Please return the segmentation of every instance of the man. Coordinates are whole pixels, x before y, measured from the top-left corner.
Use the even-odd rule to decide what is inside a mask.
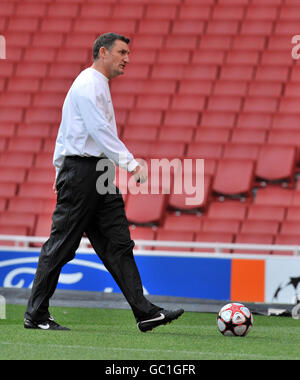
[[[144,183],[147,179],[146,171],[135,159],[118,137],[114,112],[109,89],[109,80],[123,74],[126,66],[129,62],[129,38],[113,33],[107,33],[98,37],[94,44],[93,53],[93,65],[81,72],[72,85],[66,97],[63,107],[62,119],[58,134],[54,155],[54,164],[56,168],[56,178],[53,189],[57,194],[57,204],[52,219],[53,221],[49,240],[43,245],[31,294],[25,314],[24,327],[31,329],[58,330],[69,330],[56,323],[49,313],[49,301],[55,290],[62,267],[73,258],[85,232],[96,252],[117,283],[131,307],[139,329],[144,332],[177,319],[184,311],[180,309],[175,311],[164,310],[148,301],[144,296],[140,276],[133,255],[134,243],[131,239],[128,222],[125,214],[123,198],[118,190],[104,194],[97,192],[96,187],[97,180],[104,171],[100,172],[96,169],[100,159],[109,159],[134,175],[136,182]]]

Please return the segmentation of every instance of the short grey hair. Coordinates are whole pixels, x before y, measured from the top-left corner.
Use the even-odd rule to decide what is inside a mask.
[[[93,48],[93,57],[94,61],[98,60],[99,56],[99,51],[101,47],[105,47],[106,49],[110,50],[114,44],[116,40],[120,40],[128,44],[130,43],[130,39],[122,35],[114,33],[106,33],[101,35],[95,40]]]

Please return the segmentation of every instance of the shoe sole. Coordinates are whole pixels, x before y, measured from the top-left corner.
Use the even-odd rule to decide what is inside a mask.
[[[138,323],[138,329],[143,333],[150,332],[154,330],[156,328],[160,326],[164,326],[165,325],[170,324],[174,321],[178,319],[184,312],[184,310],[182,310],[178,315],[173,318],[168,320],[167,318],[161,321],[162,322],[156,325],[158,326],[148,327],[148,328],[146,327],[143,331],[141,328]]]

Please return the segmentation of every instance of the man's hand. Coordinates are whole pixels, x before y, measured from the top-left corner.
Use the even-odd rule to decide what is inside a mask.
[[[142,184],[146,182],[148,178],[147,171],[145,167],[140,165],[138,165],[135,169],[135,170],[130,173],[133,174],[136,182]]]
[[[56,195],[57,193],[56,182],[56,178],[53,184],[53,190]]]

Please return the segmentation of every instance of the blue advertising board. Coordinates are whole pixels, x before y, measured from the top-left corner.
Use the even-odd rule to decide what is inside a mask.
[[[183,297],[202,298],[221,300],[230,299],[231,273],[231,259],[203,257],[185,257],[153,255],[149,256],[145,255],[135,255],[136,262],[140,272],[144,288],[145,294]],[[119,288],[96,254],[82,253],[78,252],[74,260],[65,265],[59,278],[58,289],[63,289],[107,292],[120,292]],[[39,251],[21,251],[1,250],[0,255],[0,287],[31,288],[39,256]]]

